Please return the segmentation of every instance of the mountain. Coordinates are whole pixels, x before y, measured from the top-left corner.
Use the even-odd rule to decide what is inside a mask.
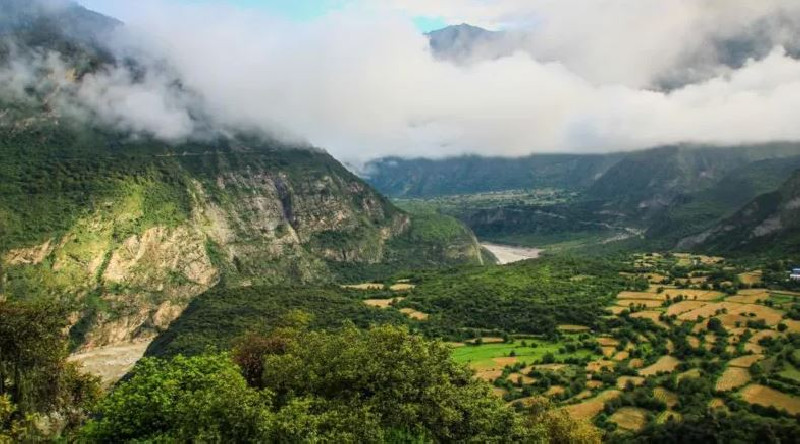
[[[588,187],[624,156],[624,154],[591,155],[552,154],[536,154],[523,157],[498,157],[464,156],[439,159],[428,159],[422,158],[406,159],[395,157],[382,158],[368,162],[365,168],[367,181],[380,191],[392,197],[432,197],[449,195],[550,187],[566,189],[580,189]]]
[[[586,237],[604,240],[642,233],[643,240],[655,248],[672,248],[683,238],[707,230],[761,194],[775,191],[800,165],[800,143],[773,143],[768,144],[722,147],[684,145],[660,147],[636,152],[598,155],[534,155],[518,158],[504,158],[469,156],[434,160],[388,158],[369,162],[367,180],[377,188],[391,196],[407,198],[425,198],[442,211],[460,219],[483,239],[539,246]],[[480,206],[456,195],[537,189],[554,188],[568,191],[575,196],[561,202],[527,202],[499,193],[482,195]]]
[[[122,24],[120,21],[87,9],[74,2],[63,0],[0,0],[0,36],[11,36],[28,45],[36,45],[49,46],[59,50],[66,49],[69,45],[92,46],[98,46],[109,33]],[[60,40],[58,44],[54,44],[56,40]]]
[[[629,216],[647,219],[661,214],[663,210],[679,202],[681,197],[705,191],[714,187],[739,169],[759,160],[783,158],[800,155],[800,143],[776,143],[751,146],[718,147],[686,145],[662,147],[628,154],[596,181],[586,192],[586,199],[602,201],[607,210],[619,212]]]
[[[0,86],[0,300],[56,299],[72,308],[70,336],[75,347],[89,348],[153,336],[177,317],[194,297],[216,286],[225,287],[319,284],[370,278],[396,269],[444,264],[481,263],[481,251],[472,233],[453,218],[439,215],[413,216],[399,209],[321,149],[278,141],[262,135],[219,133],[168,143],[151,136],[111,127],[77,113],[64,112],[57,104],[69,100],[70,90],[50,81],[57,73],[45,71],[22,92]],[[27,9],[28,2],[1,0],[17,14],[4,16],[7,42],[14,42],[16,53],[69,50],[67,82],[82,83],[82,73],[100,71],[119,63],[92,38],[96,30],[119,23],[70,4],[59,4],[57,9]],[[64,28],[44,29],[38,23],[61,23],[62,18],[71,24]]]
[[[756,252],[775,251],[783,253],[795,253],[800,251],[800,170],[798,170],[776,191],[760,195],[734,214],[713,227],[697,235],[684,238],[677,247],[688,248],[719,252]]]
[[[490,59],[513,54],[513,48],[509,47],[509,51],[505,51],[502,43],[505,33],[492,31],[467,24],[462,24],[447,27],[427,33],[431,47],[435,56],[439,59],[458,63],[476,59]]]

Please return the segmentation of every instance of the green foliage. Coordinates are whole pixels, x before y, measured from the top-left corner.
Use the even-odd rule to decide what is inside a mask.
[[[343,442],[494,441],[533,441],[546,436],[547,431],[530,425],[491,394],[489,386],[473,379],[470,370],[451,361],[449,347],[439,342],[430,342],[409,333],[407,329],[387,326],[361,330],[351,325],[334,332],[314,332],[292,328],[278,328],[260,340],[258,347],[248,347],[249,354],[259,349],[263,363],[260,381],[250,387],[228,355],[210,355],[187,358],[179,356],[169,361],[147,359],[139,363],[128,380],[124,381],[97,408],[97,417],[84,428],[84,438],[94,441],[168,440],[190,441],[283,442]],[[252,335],[242,339],[247,342],[257,339]]]
[[[621,438],[621,442],[649,443],[706,442],[794,442],[800,432],[800,426],[796,420],[790,419],[776,419],[755,415],[745,411],[737,411],[730,414],[705,412],[698,416],[685,416],[683,421],[669,421],[659,425],[653,424],[635,435]]]
[[[595,177],[604,173],[623,156],[619,154],[594,155],[546,154],[537,154],[519,158],[465,156],[435,160],[427,159],[405,159],[393,157],[368,162],[367,169],[370,173],[368,179],[378,190],[392,197],[425,197],[538,188],[582,188],[591,184]]]
[[[97,407],[98,418],[88,422],[83,431],[83,438],[95,442],[121,442],[137,440],[219,441],[236,437],[239,442],[254,442],[263,437],[265,433],[263,421],[269,417],[270,393],[262,393],[249,389],[237,366],[225,355],[186,358],[179,356],[168,362],[154,359],[145,359],[138,363],[130,379],[123,382],[106,398]]]
[[[85,420],[85,409],[99,398],[99,383],[97,378],[83,374],[75,364],[66,362],[67,341],[62,332],[66,326],[66,310],[54,304],[35,303],[31,304],[0,302],[0,443],[4,438],[28,442],[38,442],[51,439],[60,432],[68,435]],[[44,430],[41,425],[43,420],[50,416],[58,416],[61,421],[59,430]]]
[[[558,324],[595,325],[599,317],[604,314],[604,308],[624,286],[624,281],[617,272],[620,266],[611,259],[603,260],[567,257],[549,257],[537,260],[521,262],[501,267],[466,268],[420,273],[415,277],[416,290],[400,303],[400,307],[410,307],[431,315],[428,321],[419,327],[432,336],[459,338],[466,327],[504,330],[510,332],[554,335]],[[589,280],[570,280],[574,275],[587,274],[597,277]]]
[[[396,310],[378,310],[363,304],[359,293],[335,287],[317,288],[288,287],[282,288],[262,287],[229,288],[217,287],[193,300],[180,318],[173,323],[168,330],[159,336],[148,349],[147,354],[153,356],[194,355],[202,353],[209,347],[224,350],[230,349],[235,339],[249,331],[265,331],[279,324],[287,314],[299,309],[313,315],[310,326],[314,328],[325,328],[340,327],[344,321],[351,321],[362,327],[375,323],[405,323],[408,319]]]

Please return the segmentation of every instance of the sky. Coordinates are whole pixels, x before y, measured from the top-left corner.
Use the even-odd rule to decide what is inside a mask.
[[[229,0],[215,3],[224,3],[236,8],[256,9],[271,14],[299,22],[317,19],[333,12],[340,11],[349,6],[353,6],[356,2],[352,0]],[[134,15],[131,10],[130,1],[110,0],[85,0],[80,3],[93,10],[124,20],[128,17]],[[409,18],[421,32],[428,32],[446,27],[449,23],[442,16],[434,15],[416,14],[414,10],[409,10]],[[170,0],[174,4],[191,4],[214,3],[214,0]]]
[[[536,152],[600,152],[643,149],[666,144],[689,143],[724,145],[800,140],[796,111],[800,106],[800,2],[793,0],[334,0],[307,1],[291,0],[84,0],[86,7],[120,18],[127,24],[108,43],[122,55],[135,54],[148,71],[144,77],[121,66],[88,76],[74,90],[73,106],[110,124],[173,141],[202,136],[211,128],[224,132],[253,131],[325,148],[340,160],[357,163],[385,155],[439,157],[463,154],[518,156]],[[421,31],[463,22],[503,32],[481,40],[454,39],[451,50],[437,54]],[[37,72],[36,67],[21,66],[22,72]]]

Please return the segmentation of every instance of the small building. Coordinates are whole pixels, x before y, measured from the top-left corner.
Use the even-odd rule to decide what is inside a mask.
[[[793,281],[800,281],[800,268],[794,268],[790,274],[789,278]]]

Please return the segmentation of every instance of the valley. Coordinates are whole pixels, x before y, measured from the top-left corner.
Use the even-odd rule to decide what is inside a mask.
[[[606,41],[583,34],[577,44],[536,52],[560,38],[561,31],[538,39],[464,24],[422,32],[414,27],[432,17],[390,11],[377,25],[346,8],[330,18],[280,20],[232,4],[197,18],[197,4],[131,25],[65,0],[0,0],[0,442],[497,443],[796,442],[800,432],[800,142],[772,102],[737,110],[740,100],[799,98],[778,88],[794,86],[800,52],[763,50],[781,47],[763,27],[791,31],[769,14],[732,33],[698,39],[663,73],[611,80],[574,59]],[[729,58],[689,68],[695,58],[713,60],[712,55]],[[531,13],[547,29],[550,10]],[[605,21],[602,35],[627,28]],[[187,23],[162,29],[163,24],[185,15]],[[608,49],[600,65],[616,64]],[[511,14],[486,22],[513,22]]]

